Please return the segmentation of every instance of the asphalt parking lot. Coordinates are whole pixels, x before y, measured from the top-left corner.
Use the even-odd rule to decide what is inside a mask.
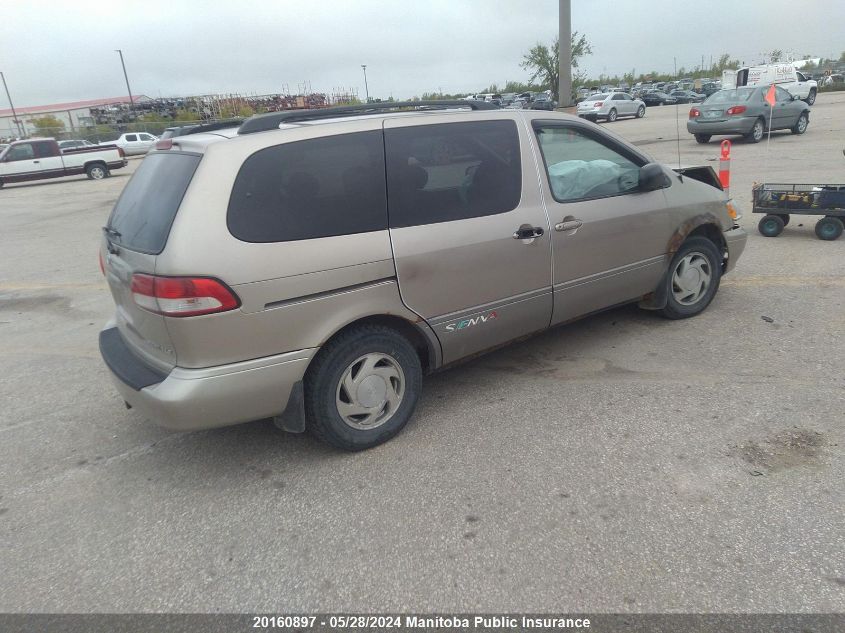
[[[845,241],[822,242],[813,235],[814,219],[795,218],[778,239],[762,238],[749,207],[753,181],[845,182],[845,92],[820,95],[805,136],[774,132],[770,145],[734,142],[732,189],[750,236],[746,252],[708,310],[698,318],[672,323],[628,306],[547,333],[427,378],[418,412],[404,432],[387,444],[360,454],[338,453],[305,436],[286,435],[266,421],[220,430],[183,434],[165,432],[124,408],[98,355],[97,334],[113,309],[96,259],[101,227],[136,163],[101,182],[77,178],[5,187],[0,193],[0,398],[0,611],[55,612],[179,611],[184,612],[298,611],[841,612],[845,609]],[[604,124],[666,163],[678,162],[675,107],[656,107],[643,119]],[[716,161],[719,144],[697,145],[685,129],[687,106],[679,107],[681,163]]]

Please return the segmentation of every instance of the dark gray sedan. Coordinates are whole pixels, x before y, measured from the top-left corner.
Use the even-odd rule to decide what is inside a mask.
[[[773,108],[764,99],[769,87],[763,86],[720,90],[709,97],[701,104],[690,109],[687,125],[688,132],[694,135],[697,143],[708,143],[713,135],[742,135],[750,142],[755,143],[761,141],[770,125],[772,130],[788,129],[797,134],[803,134],[808,126],[810,109],[807,104],[793,97],[788,91],[776,86],[776,101]]]

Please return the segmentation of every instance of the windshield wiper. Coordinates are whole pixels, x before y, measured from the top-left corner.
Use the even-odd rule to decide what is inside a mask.
[[[102,229],[107,235],[117,238],[120,238],[122,234],[118,231],[115,229],[108,226],[103,226]]]

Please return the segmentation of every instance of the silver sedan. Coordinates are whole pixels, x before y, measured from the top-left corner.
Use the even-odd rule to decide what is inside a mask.
[[[577,116],[595,121],[601,119],[613,122],[619,117],[630,116],[641,118],[645,115],[646,105],[642,100],[633,98],[630,94],[620,92],[612,92],[592,95],[578,104],[576,111]]]

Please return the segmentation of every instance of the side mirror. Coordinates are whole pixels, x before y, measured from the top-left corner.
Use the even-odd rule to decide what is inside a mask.
[[[639,174],[639,189],[643,192],[653,191],[667,187],[670,183],[661,166],[656,163],[649,163],[641,167]]]

